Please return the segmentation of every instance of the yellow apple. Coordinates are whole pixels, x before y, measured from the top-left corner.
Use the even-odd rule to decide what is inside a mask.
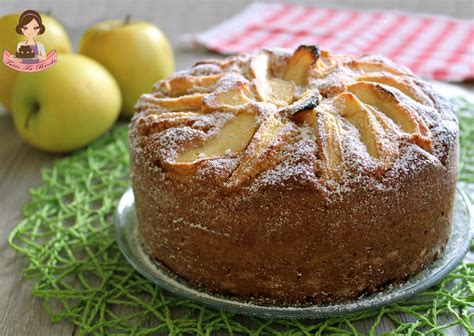
[[[37,73],[21,73],[17,78],[12,95],[12,114],[15,126],[21,137],[30,144],[40,149],[52,152],[67,152],[81,147],[91,142],[106,132],[114,123],[120,114],[121,104],[121,96],[119,86],[111,74],[99,63],[85,56],[70,54],[59,54],[56,66]]]
[[[44,44],[47,53],[54,49],[59,53],[67,53],[71,52],[71,44],[69,38],[61,24],[51,16],[41,13],[42,21],[46,29],[44,34],[36,36],[35,40]],[[12,14],[0,17],[0,55],[5,49],[14,54],[18,43],[26,40],[24,36],[17,34],[15,29],[19,21],[20,14]],[[11,92],[16,78],[19,72],[15,71],[0,63],[0,103],[8,110],[10,110],[10,106]]]
[[[80,39],[79,53],[86,55],[100,62],[111,72],[118,82],[121,90],[123,99],[122,116],[129,117],[133,114],[133,108],[140,95],[146,92],[150,92],[154,83],[169,76],[174,70],[174,63],[173,52],[169,42],[165,35],[154,25],[144,21],[112,20],[99,23],[89,28]]]

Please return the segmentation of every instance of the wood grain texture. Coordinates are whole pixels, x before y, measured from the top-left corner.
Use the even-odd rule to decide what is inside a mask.
[[[49,319],[42,306],[42,302],[31,295],[31,283],[22,279],[21,273],[27,261],[7,246],[7,238],[12,229],[21,219],[20,208],[29,199],[28,190],[41,184],[41,168],[51,166],[54,160],[61,157],[36,150],[24,143],[15,132],[10,116],[0,116],[0,244],[0,335],[40,336],[45,335],[74,335],[75,327],[65,320],[54,325]],[[101,2],[88,0],[79,2],[52,0],[45,1],[2,1],[0,8],[0,16],[7,13],[20,11],[29,8],[50,11],[64,23],[75,46],[86,26],[103,19],[121,17],[130,14],[134,17],[147,19],[159,25],[175,44],[181,34],[199,31],[208,28],[234,14],[251,1],[247,0],[227,1],[193,1],[189,0],[173,1],[143,1],[139,2],[106,0]],[[384,1],[368,0],[340,0],[338,1],[319,1],[318,4],[324,6],[345,6],[361,8],[399,9],[452,15],[471,19],[474,11],[472,0],[463,1],[399,0]],[[198,54],[175,50],[177,69],[187,68],[197,60],[215,55],[202,53]],[[389,321],[383,321],[377,332],[389,331],[393,327]],[[450,335],[465,335],[459,327],[448,330]],[[371,322],[361,322],[357,325],[363,331],[368,331]],[[302,3],[312,3],[312,1],[295,1]],[[467,86],[473,92],[472,84]],[[473,261],[472,252],[468,258]]]
[[[0,302],[0,329],[2,335],[72,335],[73,326],[67,323],[53,325],[42,307],[42,302],[32,297],[31,292],[31,283],[22,280],[22,271],[26,264],[26,260],[7,246],[7,238],[11,230],[21,220],[20,209],[23,204],[28,201],[28,190],[41,184],[40,169],[51,165],[56,156],[40,152],[26,145],[17,135],[9,116],[1,116],[0,121],[0,191],[1,198],[0,207],[0,230],[1,234],[0,245]]]

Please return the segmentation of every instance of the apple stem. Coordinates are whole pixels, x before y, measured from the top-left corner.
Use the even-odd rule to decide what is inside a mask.
[[[34,101],[33,106],[26,118],[25,121],[24,125],[25,129],[27,129],[29,128],[29,124],[32,117],[39,112],[40,107],[38,103]]]
[[[124,20],[124,23],[125,25],[130,23],[131,19],[131,15],[129,14],[127,14]]]

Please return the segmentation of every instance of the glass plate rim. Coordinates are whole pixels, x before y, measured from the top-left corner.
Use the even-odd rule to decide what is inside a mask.
[[[136,232],[136,217],[133,223],[126,222],[126,218],[134,208],[134,195],[131,186],[121,197],[115,215],[115,232],[116,240],[121,251],[130,265],[143,276],[159,286],[175,295],[189,299],[212,308],[245,315],[269,318],[323,318],[373,309],[406,299],[433,286],[440,281],[453,269],[458,265],[468,251],[474,230],[471,205],[466,194],[458,185],[455,202],[455,211],[464,211],[467,218],[465,222],[456,223],[453,219],[453,228],[447,245],[441,256],[431,265],[414,277],[396,287],[384,290],[378,293],[362,296],[354,300],[327,305],[297,306],[286,306],[262,305],[215,293],[211,293],[191,285],[184,280],[175,275],[169,270],[147,256],[138,240]],[[133,224],[133,228],[125,228],[135,230],[135,234],[124,234],[124,226]],[[461,229],[465,226],[465,232],[459,233],[453,229]],[[451,246],[461,240],[462,245],[457,247]],[[466,238],[454,237],[455,233]],[[457,210],[458,206],[462,206],[464,210]],[[161,274],[161,278],[157,276],[157,272]],[[138,250],[132,251],[133,247]]]

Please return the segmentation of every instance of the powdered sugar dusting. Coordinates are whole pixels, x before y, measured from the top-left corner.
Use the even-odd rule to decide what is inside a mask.
[[[392,78],[397,77],[422,91],[436,104],[432,106],[415,101],[396,88],[380,84],[387,92],[391,92],[401,106],[427,125],[432,143],[431,152],[422,149],[416,144],[410,142],[410,137],[404,135],[399,125],[379,111],[385,123],[397,130],[392,141],[398,142],[398,157],[390,163],[382,163],[368,153],[359,130],[350,122],[341,116],[336,108],[333,112],[339,123],[342,149],[338,178],[324,177],[320,170],[325,168],[315,136],[315,130],[306,124],[297,126],[297,135],[292,142],[280,147],[284,154],[285,159],[257,176],[248,187],[255,191],[262,187],[276,185],[289,180],[298,181],[303,185],[319,185],[328,193],[342,193],[361,181],[375,188],[390,188],[396,179],[416,172],[427,166],[437,166],[441,169],[447,161],[449,146],[457,137],[457,121],[449,104],[437,95],[428,84],[416,78],[409,70],[395,65],[390,61],[380,56],[366,55],[359,58],[350,56],[335,56],[323,51],[322,68],[329,63],[327,72],[321,78],[321,72],[309,78],[308,87],[297,87],[302,92],[306,90],[319,90],[324,98],[320,106],[331,104],[335,96],[346,91],[348,86],[357,82],[357,78],[362,74],[377,71]],[[249,103],[233,109],[211,112],[201,111],[202,115],[194,118],[192,123],[163,130],[150,134],[149,139],[135,140],[133,134],[137,124],[146,127],[153,121],[146,115],[166,112],[165,108],[153,113],[153,103],[148,102],[145,94],[137,105],[137,110],[145,111],[134,117],[131,126],[132,133],[131,144],[150,148],[157,160],[172,162],[183,148],[197,145],[216,135],[235,114],[246,110],[256,113],[258,125],[271,115],[281,119],[277,108],[271,103],[258,101],[256,94]],[[218,81],[213,92],[206,94],[210,96],[228,91],[237,86],[244,85],[252,89],[255,84],[249,70],[250,61],[258,52],[251,54],[242,54],[222,60],[205,60],[188,69],[174,74],[171,78],[217,74],[225,74]],[[231,153],[227,152],[221,161],[215,158],[200,162],[197,178],[211,172],[220,176],[230,176],[241,156],[230,157]],[[272,76],[282,77],[293,51],[286,49],[267,49],[270,55],[270,71]],[[282,122],[292,123],[291,118]],[[157,84],[155,91],[160,89]]]
[[[374,308],[401,300],[427,289],[452,270],[463,257],[468,249],[474,228],[469,225],[470,215],[467,200],[458,193],[456,199],[452,231],[448,242],[443,251],[439,251],[440,257],[419,274],[402,283],[387,284],[378,293],[364,294],[356,299],[333,304],[317,305],[290,305],[277,304],[257,298],[251,298],[246,300],[233,296],[226,296],[211,292],[191,284],[178,276],[151,257],[139,237],[137,219],[133,211],[134,200],[132,191],[128,190],[122,198],[119,205],[117,227],[119,245],[127,257],[133,261],[132,265],[153,282],[174,293],[216,308],[245,314],[271,317],[296,318],[305,318],[326,317],[355,312]]]
[[[412,111],[428,125],[433,144],[431,153],[424,151],[414,144],[401,140],[399,157],[394,161],[389,169],[385,169],[385,175],[380,175],[380,162],[368,154],[358,129],[348,121],[336,114],[339,121],[341,135],[342,159],[339,169],[339,179],[322,178],[318,172],[318,167],[323,167],[318,154],[319,149],[314,134],[314,130],[305,125],[299,125],[297,140],[282,147],[286,159],[267,171],[260,174],[251,184],[251,189],[256,190],[261,187],[275,185],[290,179],[299,181],[304,184],[320,184],[329,193],[340,193],[362,179],[375,188],[389,188],[397,178],[412,174],[428,165],[442,166],[446,161],[446,150],[457,137],[457,121],[448,103],[434,93],[428,84],[416,79],[413,83],[419,83],[420,88],[439,104],[434,107],[421,104],[408,97],[395,88],[387,87],[395,96],[403,107]],[[168,162],[172,161],[182,148],[196,145],[217,134],[226,122],[232,118],[235,112],[224,111],[201,115],[189,126],[170,128],[151,135],[157,146],[153,146],[158,159]],[[333,68],[323,77],[309,79],[308,89],[321,91],[324,98],[322,104],[327,104],[338,94],[345,91],[348,85],[355,83],[357,77],[367,66],[359,67],[356,62],[372,62],[374,69],[399,73],[400,77],[415,78],[411,72],[404,68],[395,66],[392,62],[380,56],[367,55],[358,59],[350,56],[339,56],[325,62],[329,63],[338,61],[340,65]],[[190,69],[178,72],[171,78],[226,73],[216,84],[214,94],[227,91],[237,85],[253,85],[248,69],[250,61],[255,54],[243,54],[222,60],[203,60]],[[198,177],[211,171],[221,176],[230,176],[239,157],[229,158],[230,153],[226,153],[222,160],[231,160],[233,164],[224,164],[219,159],[203,160]],[[270,68],[273,76],[282,76],[291,54],[291,49],[266,49],[270,54]],[[254,110],[259,124],[270,115],[276,115],[277,110],[272,104],[255,101],[240,108]],[[146,126],[149,122],[145,112],[135,117],[131,125],[132,130],[139,121]],[[138,102],[139,109],[145,108],[150,114],[150,103]],[[392,127],[399,128],[392,120],[388,120]]]
[[[319,60],[314,48],[303,47],[293,54],[284,50],[267,50],[270,60],[265,56],[249,65],[256,54],[243,54],[223,60],[206,60],[179,74],[173,82],[162,81],[151,95],[144,95],[137,104],[137,113],[130,126],[130,148],[133,186],[136,193],[140,228],[153,255],[187,278],[214,289],[260,300],[270,299],[285,303],[332,302],[379,290],[383,284],[401,281],[418,272],[434,259],[449,235],[457,162],[457,122],[451,107],[426,84],[408,72],[379,58],[342,56],[335,57],[326,52]],[[192,161],[183,158],[190,152]]]

